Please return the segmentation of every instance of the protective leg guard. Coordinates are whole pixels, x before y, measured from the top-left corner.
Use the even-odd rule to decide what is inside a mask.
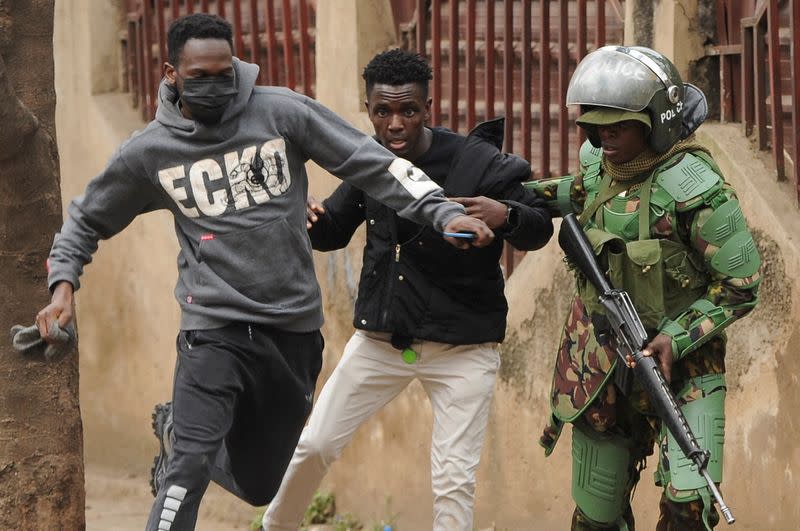
[[[598,434],[590,428],[573,425],[572,446],[573,465],[572,470],[572,496],[577,506],[584,515],[595,522],[606,526],[616,524],[626,527],[622,518],[627,506],[630,487],[630,472],[631,466],[630,441],[621,437]]]
[[[692,400],[680,407],[696,437],[700,447],[710,452],[710,458],[706,469],[713,481],[719,484],[722,480],[725,416],[724,407],[726,391],[724,374],[714,374],[691,378],[678,394],[679,401]],[[719,518],[716,514],[711,514],[713,507],[710,492],[704,480],[697,472],[692,461],[686,458],[673,437],[662,426],[662,434],[666,436],[668,457],[668,471],[663,454],[659,464],[657,484],[664,486],[667,499],[674,503],[687,503],[698,499],[702,500],[703,508],[701,518],[705,528],[710,530]]]
[[[712,479],[718,483],[722,481],[722,469],[725,421],[724,406],[726,391],[724,374],[714,374],[691,378],[678,394],[678,400],[691,399],[681,409],[701,448],[711,453],[707,469]],[[667,433],[667,445],[669,460],[668,480],[674,490],[684,491],[701,488],[707,484],[694,468],[692,461],[686,458],[673,437]],[[662,434],[667,429],[662,428]]]

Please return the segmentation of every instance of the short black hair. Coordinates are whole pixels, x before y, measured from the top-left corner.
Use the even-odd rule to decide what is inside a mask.
[[[170,26],[167,36],[168,60],[173,66],[177,67],[180,55],[186,42],[190,39],[221,39],[227,41],[233,52],[232,29],[231,24],[218,16],[202,13],[197,13],[177,18]]]
[[[416,83],[421,87],[426,98],[428,94],[428,83],[432,78],[432,71],[426,60],[417,53],[396,48],[377,54],[365,67],[362,76],[366,83],[367,97],[375,84],[385,84],[395,86],[410,83]]]

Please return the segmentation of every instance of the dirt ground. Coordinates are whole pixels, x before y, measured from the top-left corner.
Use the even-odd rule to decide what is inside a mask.
[[[144,527],[153,499],[146,475],[130,474],[121,476],[114,470],[86,464],[86,509],[87,531],[105,531],[111,529],[118,531],[141,531]],[[212,483],[204,499],[196,527],[197,531],[234,531],[250,529],[249,524],[257,514],[258,510],[238,500]]]

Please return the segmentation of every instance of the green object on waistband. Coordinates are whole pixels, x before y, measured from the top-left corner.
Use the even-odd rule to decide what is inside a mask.
[[[411,348],[407,348],[403,350],[401,355],[404,362],[408,364],[412,364],[416,363],[418,354]]]

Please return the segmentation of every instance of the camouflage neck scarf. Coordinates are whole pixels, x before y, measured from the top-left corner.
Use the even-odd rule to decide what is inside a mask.
[[[612,162],[603,157],[601,165],[603,172],[611,176],[615,182],[639,181],[636,177],[649,174],[655,167],[677,154],[686,151],[702,150],[709,154],[708,149],[695,142],[695,137],[692,135],[687,138],[676,143],[668,150],[662,153],[656,153],[648,147],[646,150],[630,161],[618,164]]]

